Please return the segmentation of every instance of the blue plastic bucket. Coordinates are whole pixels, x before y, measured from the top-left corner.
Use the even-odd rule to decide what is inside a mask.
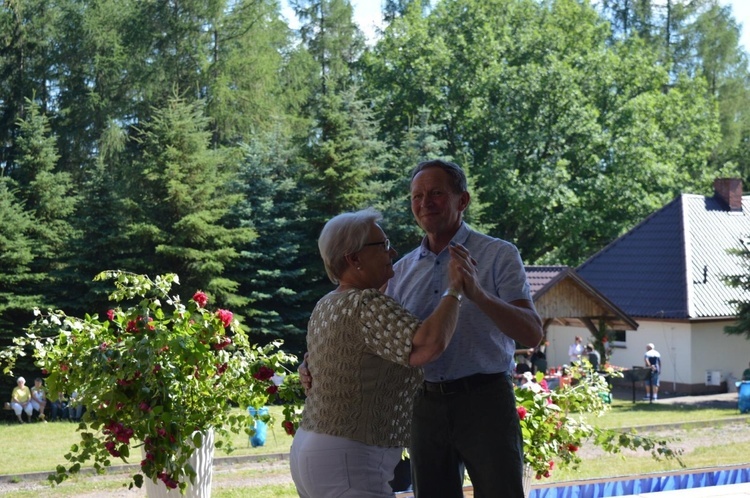
[[[254,424],[253,428],[255,432],[250,438],[251,447],[257,447],[262,446],[265,444],[267,433],[267,425],[264,421],[258,420],[254,420]],[[248,411],[250,415],[260,417],[269,415],[269,411],[267,407],[262,407],[256,410],[254,407],[248,407]]]

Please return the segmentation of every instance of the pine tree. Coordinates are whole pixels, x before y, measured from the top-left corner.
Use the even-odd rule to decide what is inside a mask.
[[[424,107],[419,109],[419,115],[415,118],[415,122],[404,135],[402,145],[389,157],[385,171],[381,174],[382,182],[387,189],[383,197],[375,206],[384,214],[384,227],[394,247],[402,255],[420,243],[423,233],[415,221],[411,212],[410,191],[411,172],[418,163],[427,160],[439,158],[450,160],[451,158],[445,154],[446,141],[438,137],[440,126],[430,122],[430,110]]]
[[[44,299],[41,294],[28,293],[29,290],[41,291],[41,287],[37,285],[42,278],[32,270],[32,263],[34,259],[33,240],[30,236],[34,223],[32,218],[19,201],[15,191],[17,187],[12,179],[0,176],[0,217],[3,221],[0,225],[0,339],[0,346],[8,345],[10,337],[14,337],[14,331],[20,331],[21,327],[30,321],[32,308],[43,303]]]
[[[129,175],[125,153],[127,137],[125,130],[112,121],[97,144],[99,152],[96,163],[83,174],[81,184],[81,200],[75,221],[78,235],[72,242],[74,257],[72,261],[71,276],[68,280],[71,284],[71,293],[76,298],[65,308],[82,313],[97,310],[102,313],[110,306],[108,296],[112,289],[109,282],[94,282],[93,278],[103,270],[120,269],[137,272],[146,270],[147,266],[141,259],[142,253],[129,242],[127,229],[133,221],[136,210],[134,201],[126,197]]]
[[[248,305],[240,310],[245,318],[244,322],[254,340],[261,343],[280,337],[284,338],[286,350],[298,353],[304,351],[304,331],[309,312],[307,305],[312,299],[302,282],[306,279],[305,269],[300,262],[302,248],[306,246],[304,225],[308,222],[304,188],[299,181],[299,173],[294,161],[295,151],[290,142],[281,132],[257,135],[244,149],[244,157],[236,183],[236,188],[243,196],[243,200],[232,211],[232,221],[237,225],[253,229],[258,234],[256,238],[238,248],[240,255],[234,263],[232,273],[240,283],[239,293],[249,299]]]
[[[56,139],[50,135],[48,119],[41,112],[39,104],[28,100],[27,105],[27,118],[18,121],[18,137],[16,141],[18,154],[12,176],[18,181],[18,194],[26,210],[31,216],[34,222],[30,235],[33,239],[33,247],[34,259],[31,265],[34,272],[44,276],[38,283],[39,289],[31,292],[45,295],[48,302],[58,302],[67,291],[68,283],[63,281],[62,276],[69,264],[71,254],[70,241],[75,235],[71,220],[74,214],[77,201],[70,173],[56,171],[58,156],[55,145]]]
[[[180,275],[182,285],[190,292],[200,289],[208,293],[220,303],[227,306],[242,306],[247,300],[236,293],[239,284],[227,273],[227,266],[238,257],[237,247],[252,239],[253,231],[247,228],[226,225],[226,218],[231,208],[240,201],[240,197],[227,189],[236,172],[236,159],[221,149],[209,149],[210,134],[200,101],[188,102],[174,95],[163,108],[154,109],[152,118],[143,124],[134,138],[139,145],[131,174],[128,196],[134,203],[134,220],[128,228],[130,244],[140,249],[147,273],[156,274],[171,272]]]

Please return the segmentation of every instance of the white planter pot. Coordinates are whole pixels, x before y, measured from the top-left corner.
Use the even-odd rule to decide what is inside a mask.
[[[211,429],[204,433],[204,442],[202,446],[194,451],[189,461],[196,473],[195,484],[190,483],[189,479],[186,481],[188,485],[184,496],[188,498],[210,498],[211,492],[213,468],[215,430]],[[175,498],[182,497],[179,488],[173,489],[167,488],[165,484],[159,480],[155,482],[150,479],[145,479],[144,484],[148,498]]]
[[[530,493],[532,480],[534,473],[529,465],[524,465],[523,482],[523,492],[525,497],[528,497]]]

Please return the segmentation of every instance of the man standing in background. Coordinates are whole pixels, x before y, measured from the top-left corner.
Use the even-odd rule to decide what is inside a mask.
[[[646,396],[642,399],[654,401],[658,399],[659,380],[659,376],[661,368],[660,352],[656,351],[653,342],[646,345],[646,352],[644,358],[645,366],[651,370],[650,377],[645,387],[646,391]]]

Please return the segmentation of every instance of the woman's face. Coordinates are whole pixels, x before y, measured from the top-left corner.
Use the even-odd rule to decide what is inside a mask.
[[[392,259],[398,255],[393,247],[386,248],[387,236],[378,224],[373,224],[370,229],[369,235],[364,247],[359,252],[359,257],[361,270],[368,284],[368,288],[379,288],[386,284],[389,279],[394,275],[392,264]]]

